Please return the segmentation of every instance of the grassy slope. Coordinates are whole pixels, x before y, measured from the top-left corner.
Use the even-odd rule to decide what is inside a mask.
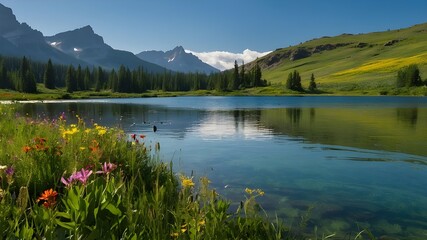
[[[344,34],[336,37],[325,37],[308,41],[299,45],[277,50],[259,60],[263,68],[263,77],[273,84],[284,84],[290,71],[297,70],[301,73],[303,86],[307,87],[311,73],[313,73],[320,89],[333,92],[363,89],[364,90],[377,89],[375,90],[388,89],[395,84],[396,73],[398,69],[409,64],[414,63],[419,65],[423,79],[427,77],[427,23],[408,28],[392,31],[353,35]],[[314,54],[309,57],[293,61],[288,58],[283,59],[277,64],[273,66],[267,66],[266,63],[274,54],[281,54],[299,47],[313,48],[322,44],[352,43],[346,46],[337,48],[333,50],[326,50]],[[384,46],[384,44],[395,39],[400,39],[401,41],[391,46]],[[360,41],[369,45],[362,48],[355,47]]]

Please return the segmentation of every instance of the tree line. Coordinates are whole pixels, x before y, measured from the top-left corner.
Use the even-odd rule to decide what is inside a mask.
[[[298,71],[297,70],[293,70],[295,71],[289,73],[286,83],[286,88],[290,90],[296,91],[303,92],[305,91],[301,83],[301,77]],[[309,92],[316,92],[317,88],[317,84],[316,84],[314,75],[312,72],[308,89]]]
[[[124,93],[141,93],[151,90],[176,91],[208,90],[227,91],[237,90],[245,88],[259,87],[267,85],[267,81],[262,79],[262,75],[261,68],[256,64],[251,70],[245,70],[245,64],[239,67],[236,60],[233,70],[210,74],[200,73],[183,73],[166,70],[160,73],[146,72],[142,66],[132,70],[122,64],[118,69],[109,70],[98,67],[63,65],[54,64],[49,58],[48,63],[33,62],[25,57],[21,58],[9,57],[0,57],[0,88],[29,93],[38,93],[37,83],[42,84],[48,89],[65,88],[67,92],[71,93],[77,91],[108,91]]]

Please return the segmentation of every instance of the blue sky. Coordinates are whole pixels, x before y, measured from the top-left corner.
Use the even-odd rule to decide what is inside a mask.
[[[367,0],[213,0],[92,0],[42,0],[38,1],[10,0],[0,0],[3,5],[12,8],[19,22],[26,22],[31,26],[47,35],[51,35],[87,25],[91,25],[96,33],[104,37],[105,42],[115,48],[138,53],[145,50],[169,50],[179,45],[196,53],[218,51],[241,53],[246,49],[260,52],[264,52],[306,41],[316,37],[338,35],[344,33],[362,33],[407,27],[419,23],[427,22],[427,0],[411,0],[405,1],[389,0],[385,1]]]

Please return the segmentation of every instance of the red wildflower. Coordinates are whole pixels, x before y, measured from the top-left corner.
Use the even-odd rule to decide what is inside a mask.
[[[42,202],[42,203],[45,208],[49,208],[53,207],[56,203],[56,198],[58,194],[57,192],[52,189],[48,189],[50,190],[45,190],[40,196],[37,200],[37,202]]]
[[[131,134],[131,138],[135,140],[136,138],[136,134]]]
[[[142,139],[146,137],[145,135],[141,134],[140,137]]]
[[[31,147],[29,146],[25,146],[21,149],[26,153],[28,153],[31,149]]]

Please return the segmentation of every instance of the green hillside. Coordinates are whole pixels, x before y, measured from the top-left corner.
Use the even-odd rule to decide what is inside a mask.
[[[297,70],[301,73],[303,87],[307,88],[311,74],[315,74],[316,82],[320,90],[332,92],[357,91],[357,90],[366,91],[373,90],[377,91],[394,89],[397,71],[402,67],[415,63],[419,66],[423,80],[427,78],[427,22],[408,28],[390,31],[364,34],[344,34],[333,37],[324,37],[311,40],[295,46],[278,49],[258,60],[259,65],[263,68],[263,77],[274,85],[278,84],[284,85],[290,71]]]

